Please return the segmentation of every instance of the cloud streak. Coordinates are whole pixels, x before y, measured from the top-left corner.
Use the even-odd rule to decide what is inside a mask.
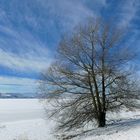
[[[0,76],[0,93],[9,93],[13,92],[18,93],[32,93],[36,92],[38,85],[38,84],[37,80],[33,79],[26,78],[12,77],[4,76]]]
[[[84,20],[85,20],[85,18],[92,16],[96,16],[94,12],[93,14],[93,11],[84,5],[84,3],[78,1],[70,0],[72,1],[65,0],[61,0],[61,2],[59,2],[56,0],[47,0],[49,1],[44,1],[44,3],[42,3],[42,7],[44,5],[47,7],[44,7],[50,10],[48,11],[51,16],[51,17],[55,20],[53,21],[58,20],[60,25],[63,27],[61,28],[70,28],[76,25],[80,22]],[[44,4],[45,3],[47,4]]]
[[[139,10],[140,6],[139,0],[128,0],[127,2],[125,1],[122,3],[120,3],[124,6],[122,6],[120,12],[121,22],[121,26],[127,27],[125,26],[131,26],[131,23],[134,18],[136,18],[138,10]]]
[[[58,32],[62,32],[67,30],[71,30],[73,27],[86,18],[90,16],[95,16],[95,13],[85,5],[85,1],[82,2],[76,1],[61,0],[61,3],[56,0],[43,0],[41,1],[35,0],[33,4],[33,0],[30,1],[24,0],[22,4],[17,0],[13,0],[11,4],[7,3],[7,11],[4,4],[0,9],[1,13],[0,15],[1,19],[0,26],[0,65],[10,68],[12,70],[20,71],[24,71],[40,72],[49,66],[52,61],[53,57],[51,51],[51,47],[49,42],[56,42],[59,37]],[[101,0],[101,3],[104,4],[104,0]],[[20,10],[23,8],[24,12]],[[42,39],[46,37],[46,39]]]
[[[20,33],[15,31],[15,30],[2,26],[0,26],[0,32],[6,35],[6,38],[5,36],[0,38],[0,65],[7,67],[13,70],[21,71],[25,71],[40,72],[48,67],[52,61],[52,60],[49,49],[38,39],[34,37],[31,33],[27,31],[21,32]]]
[[[26,85],[22,83],[27,83],[33,83],[33,88],[34,83],[34,78],[32,82],[30,79],[24,79],[16,77],[2,77],[3,74],[2,67],[15,71],[15,73],[23,73],[22,77],[28,77],[27,72],[29,76],[32,73],[38,74],[48,68],[53,60],[58,43],[63,33],[70,33],[77,24],[86,22],[88,17],[101,17],[104,13],[104,18],[112,16],[117,17],[115,20],[116,23],[123,27],[128,26],[133,30],[132,35],[133,37],[128,41],[132,43],[137,42],[137,46],[140,44],[138,40],[139,33],[135,26],[134,21],[139,15],[139,10],[140,4],[139,0],[115,1],[115,3],[105,0],[56,0],[21,0],[23,1],[15,0],[10,1],[1,0],[0,3],[0,52],[0,89],[6,90],[10,91],[11,88],[13,92],[17,87],[19,90],[32,90],[31,86]],[[19,85],[15,85],[21,82],[19,81],[23,82]],[[109,7],[112,10],[108,11]]]
[[[13,70],[22,71],[29,72],[27,71],[34,72],[40,72],[44,70],[45,69],[47,69],[51,62],[51,59],[43,58],[41,58],[37,56],[31,56],[27,57],[29,54],[26,56],[25,54],[25,58],[22,54],[22,56],[18,55],[14,55],[16,54],[10,52],[6,52],[1,49],[0,50],[0,65],[7,67]]]

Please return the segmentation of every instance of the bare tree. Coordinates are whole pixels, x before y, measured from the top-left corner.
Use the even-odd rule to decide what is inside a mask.
[[[83,26],[79,26],[74,33],[63,38],[60,42],[58,50],[58,54],[54,63],[50,67],[47,71],[42,74],[42,79],[41,88],[42,92],[51,97],[56,99],[54,103],[55,106],[51,113],[51,115],[56,117],[59,122],[58,130],[68,130],[78,128],[88,124],[90,122],[97,121],[99,127],[104,127],[106,124],[106,113],[109,111],[115,111],[120,109],[123,107],[127,107],[131,108],[138,107],[137,101],[138,97],[138,86],[130,70],[130,65],[134,57],[134,53],[132,53],[132,49],[121,45],[122,43],[122,31],[114,27],[109,24],[99,21],[90,21],[89,23]],[[66,95],[67,99],[63,99]],[[67,97],[68,93],[70,95]]]

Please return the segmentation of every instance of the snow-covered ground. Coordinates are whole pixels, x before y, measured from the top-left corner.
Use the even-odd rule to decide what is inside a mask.
[[[109,116],[108,123],[109,123],[107,127],[105,128],[98,128],[89,130],[85,135],[83,134],[80,135],[79,138],[81,140],[140,140],[140,111],[136,110],[138,111],[128,112],[130,111],[126,112],[116,113]],[[78,138],[78,137],[74,138],[77,140]],[[113,118],[112,120],[110,119]]]
[[[55,124],[55,122],[46,118],[47,115],[42,104],[36,99],[0,99],[0,140],[56,140],[56,137],[53,136],[53,131]],[[114,114],[110,114],[108,118],[109,122],[108,126],[105,128],[100,128],[88,130],[86,133],[83,132],[76,137],[72,139],[79,140],[140,140],[140,111],[136,110],[138,111],[128,112],[130,111]],[[112,120],[110,119],[113,118]],[[61,137],[60,140],[62,139]]]
[[[51,133],[52,132],[54,123],[51,121],[44,118],[46,118],[46,114],[42,105],[37,99],[0,99],[0,140],[51,140],[55,139]]]

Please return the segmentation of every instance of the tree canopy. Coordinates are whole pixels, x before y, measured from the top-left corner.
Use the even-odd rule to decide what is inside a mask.
[[[108,23],[101,21],[97,20],[93,20],[84,25],[78,26],[72,34],[69,34],[61,39],[58,48],[56,59],[55,61],[46,72],[42,73],[41,91],[53,99],[56,99],[54,103],[55,106],[51,113],[51,115],[56,117],[59,121],[58,130],[68,130],[78,128],[88,124],[90,122],[97,121],[99,127],[104,127],[106,124],[106,114],[110,111],[117,111],[124,107],[130,108],[134,108],[139,106],[137,101],[139,98],[139,87],[137,82],[132,73],[130,64],[133,63],[135,53],[131,50],[133,49],[123,45],[122,44],[123,38],[123,34],[122,30]],[[67,97],[67,100],[62,98]]]

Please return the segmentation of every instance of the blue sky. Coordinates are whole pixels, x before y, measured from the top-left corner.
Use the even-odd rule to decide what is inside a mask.
[[[75,26],[79,23],[85,23],[88,17],[102,17],[105,19],[112,19],[120,27],[128,29],[127,40],[127,45],[131,45],[135,49],[139,51],[140,43],[140,0],[0,0],[0,92],[6,93],[7,92],[19,92],[21,93],[36,92],[37,82],[39,78],[40,72],[48,68],[52,61],[53,61],[58,42],[63,34],[64,33],[72,31]]]

